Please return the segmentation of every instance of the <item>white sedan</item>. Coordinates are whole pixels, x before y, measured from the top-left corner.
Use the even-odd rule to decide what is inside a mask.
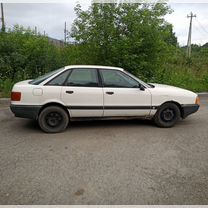
[[[197,94],[187,90],[171,86],[156,84],[149,84],[145,83],[121,68],[101,66],[77,65],[75,66],[67,66],[55,71],[49,73],[36,79],[23,81],[14,85],[11,94],[11,109],[16,117],[28,118],[38,120],[39,125],[43,131],[50,133],[56,133],[65,130],[70,121],[77,119],[104,119],[128,117],[130,118],[134,117],[150,119],[154,119],[155,123],[160,127],[173,127],[180,118],[184,119],[189,115],[196,112],[199,108],[199,99]]]

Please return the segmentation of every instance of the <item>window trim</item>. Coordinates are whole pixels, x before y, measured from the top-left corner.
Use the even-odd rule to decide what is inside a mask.
[[[135,79],[127,74],[123,71],[112,69],[105,69],[99,68],[99,73],[101,80],[103,89],[104,88],[113,88],[128,89],[137,89],[133,87],[118,87],[120,86],[114,87],[108,87],[104,86],[104,82],[101,70],[105,70],[114,71],[118,72],[118,71],[123,74],[132,79],[139,84],[138,86],[139,89],[140,87],[139,86],[144,86],[142,87],[147,88]]]
[[[124,71],[122,71],[114,69],[95,68],[70,68],[63,71],[46,82],[43,86],[48,86],[65,87],[83,87],[100,88],[117,88],[136,89],[132,87],[126,88],[128,87],[105,87],[104,85],[104,81],[102,75],[101,70],[106,70],[119,72],[127,76],[132,79],[140,85],[144,87],[146,89],[147,87],[145,86],[137,80],[132,77]],[[66,83],[68,79],[71,75],[74,69],[75,70],[77,69],[91,69],[96,70],[97,79],[98,83],[98,86],[95,87],[91,86],[70,86],[66,85]],[[52,81],[59,76],[68,71],[70,71],[65,80],[63,84],[61,85],[48,85],[48,83]],[[138,87],[139,89],[139,86]]]

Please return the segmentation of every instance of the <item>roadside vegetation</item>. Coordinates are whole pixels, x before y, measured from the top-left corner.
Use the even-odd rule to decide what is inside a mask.
[[[186,58],[186,48],[180,48],[174,33],[172,25],[165,21],[164,16],[172,11],[165,4],[122,4],[118,5],[112,4],[93,4],[87,11],[83,11],[78,4],[75,9],[77,17],[74,21],[69,36],[75,40],[75,44],[67,44],[62,47],[58,47],[52,44],[47,37],[35,34],[31,29],[22,27],[18,25],[14,26],[11,30],[0,33],[0,97],[8,97],[12,86],[15,82],[26,79],[32,79],[47,72],[61,67],[66,65],[77,64],[109,65],[122,67],[145,81],[150,82],[164,83],[192,90],[196,92],[204,91],[208,91],[208,47],[194,45],[191,59]]]

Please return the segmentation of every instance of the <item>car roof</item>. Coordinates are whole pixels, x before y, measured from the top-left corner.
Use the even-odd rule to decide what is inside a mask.
[[[75,68],[89,68],[104,69],[112,69],[122,71],[124,71],[124,69],[122,68],[110,66],[106,66],[92,65],[71,65],[63,67],[66,69]]]

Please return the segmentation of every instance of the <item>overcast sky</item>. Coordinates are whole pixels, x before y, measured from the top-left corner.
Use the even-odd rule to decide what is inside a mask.
[[[44,29],[50,37],[59,39],[63,39],[64,23],[66,20],[68,29],[70,30],[70,27],[75,17],[74,8],[78,0],[71,0],[69,4],[65,4],[41,3],[5,3],[4,5],[6,26],[11,27],[15,24],[19,24],[24,26],[33,28],[37,26],[39,32],[43,33]],[[175,33],[178,38],[180,45],[186,45],[187,41],[189,23],[190,19],[187,18],[187,13],[188,15],[191,11],[198,16],[193,19],[193,26],[192,43],[202,44],[208,42],[208,3],[188,3],[184,4],[178,3],[170,4],[170,6],[175,11],[171,14],[165,17],[167,21],[173,24]],[[87,9],[91,2],[91,0],[86,0],[81,3],[83,9]]]

